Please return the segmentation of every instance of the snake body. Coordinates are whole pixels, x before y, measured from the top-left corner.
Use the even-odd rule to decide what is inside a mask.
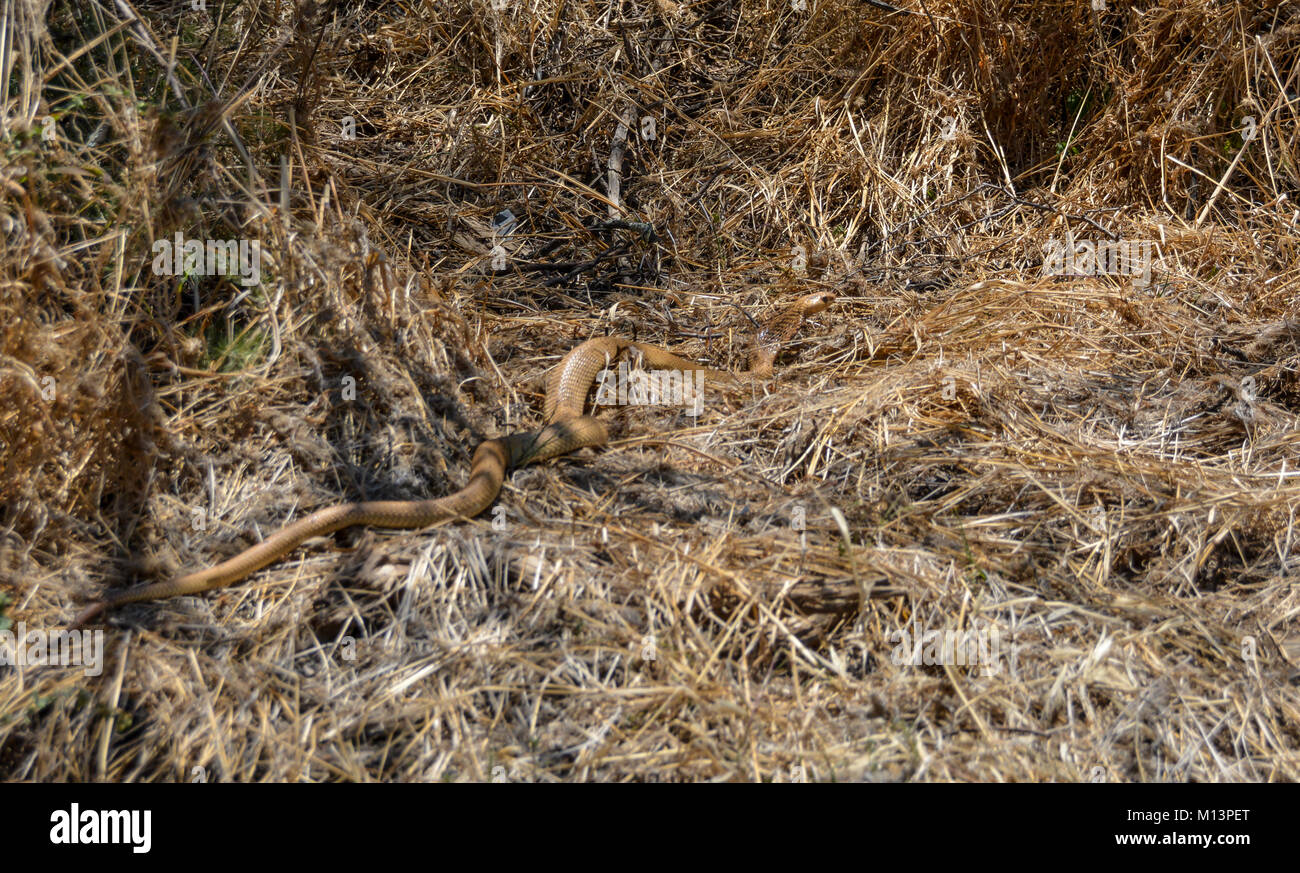
[[[187,575],[110,594],[86,607],[74,620],[73,627],[85,625],[108,610],[124,604],[183,595],[191,595],[234,584],[292,551],[306,540],[360,524],[388,528],[421,528],[448,519],[475,517],[489,507],[498,495],[508,469],[561,456],[584,447],[602,447],[609,439],[603,422],[584,413],[587,396],[597,374],[630,348],[640,354],[649,369],[699,371],[699,365],[656,346],[610,336],[591,338],[568,352],[547,378],[543,428],[535,431],[517,432],[481,443],[473,455],[468,483],[461,490],[438,499],[352,502],[325,507],[277,531],[258,544],[213,567]],[[776,354],[795,335],[806,316],[825,310],[836,298],[826,291],[803,296],[760,327],[750,353],[747,373],[760,377],[771,373]],[[733,382],[738,377],[729,371],[704,369],[706,379],[717,382]]]

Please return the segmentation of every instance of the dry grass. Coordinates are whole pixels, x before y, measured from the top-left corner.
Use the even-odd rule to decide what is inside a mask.
[[[770,383],[712,397],[698,423],[674,408],[606,410],[617,437],[608,448],[513,472],[492,515],[420,532],[351,531],[314,543],[231,590],[123,609],[108,628],[104,675],[50,665],[0,669],[0,777],[11,780],[525,780],[956,780],[1273,781],[1300,777],[1300,603],[1297,599],[1300,228],[1297,224],[1300,13],[1292,4],[1179,2],[1138,12],[1123,2],[927,0],[906,16],[856,2],[640,3],[210,4],[207,12],[115,4],[16,0],[1,35],[6,93],[0,190],[0,576],[7,619],[46,629],[66,623],[78,597],[225,558],[291,517],[339,500],[445,494],[461,485],[476,442],[537,420],[544,371],[586,335],[632,333],[726,366],[740,363],[750,321],[804,290],[834,288],[842,303],[809,325]],[[261,241],[261,284],[153,274],[151,244],[173,236]],[[1046,252],[1067,238],[1153,243],[1152,278],[1043,275]],[[994,668],[898,663],[900,629],[997,633]],[[490,222],[506,208],[519,226],[498,241]]]

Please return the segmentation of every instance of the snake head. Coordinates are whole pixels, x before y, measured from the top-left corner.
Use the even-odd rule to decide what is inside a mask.
[[[836,295],[831,291],[813,293],[805,296],[800,301],[802,314],[806,316],[824,311],[832,305],[836,299]]]

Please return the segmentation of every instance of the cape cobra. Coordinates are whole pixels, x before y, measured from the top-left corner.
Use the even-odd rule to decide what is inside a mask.
[[[639,353],[650,369],[692,371],[704,369],[705,378],[720,383],[737,379],[730,371],[706,369],[655,346],[608,335],[587,340],[570,351],[548,376],[543,427],[535,431],[513,433],[481,443],[473,454],[469,479],[463,490],[441,498],[424,500],[352,502],[325,507],[278,531],[260,543],[209,569],[107,595],[91,604],[75,618],[72,627],[84,626],[107,610],[125,604],[182,595],[192,595],[233,584],[282,557],[307,540],[358,524],[389,528],[418,528],[449,519],[474,517],[489,507],[499,494],[507,469],[558,457],[586,446],[597,447],[606,444],[609,435],[603,423],[583,411],[595,376],[629,348]],[[823,311],[835,301],[835,295],[827,291],[807,295],[782,310],[760,327],[749,356],[748,373],[760,377],[771,373],[777,352],[795,335],[806,316]]]

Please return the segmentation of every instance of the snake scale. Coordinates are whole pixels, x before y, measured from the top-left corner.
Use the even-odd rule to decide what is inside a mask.
[[[586,340],[566,354],[547,378],[543,427],[536,431],[516,432],[480,443],[473,455],[468,483],[461,490],[441,498],[421,500],[348,502],[323,508],[279,530],[260,543],[215,566],[174,579],[148,584],[108,595],[90,604],[74,620],[73,627],[83,626],[110,609],[125,604],[182,595],[192,595],[233,584],[282,557],[308,539],[360,524],[388,528],[421,528],[443,520],[474,517],[489,507],[499,494],[507,469],[554,458],[584,447],[600,447],[609,440],[604,423],[584,413],[587,396],[597,374],[630,348],[640,354],[648,369],[692,371],[701,369],[699,365],[655,346],[606,335]],[[760,326],[748,359],[748,375],[761,377],[770,375],[777,352],[796,334],[805,317],[825,310],[836,300],[833,293],[819,292],[803,296]],[[705,378],[717,382],[733,382],[738,377],[729,371],[705,369]]]

